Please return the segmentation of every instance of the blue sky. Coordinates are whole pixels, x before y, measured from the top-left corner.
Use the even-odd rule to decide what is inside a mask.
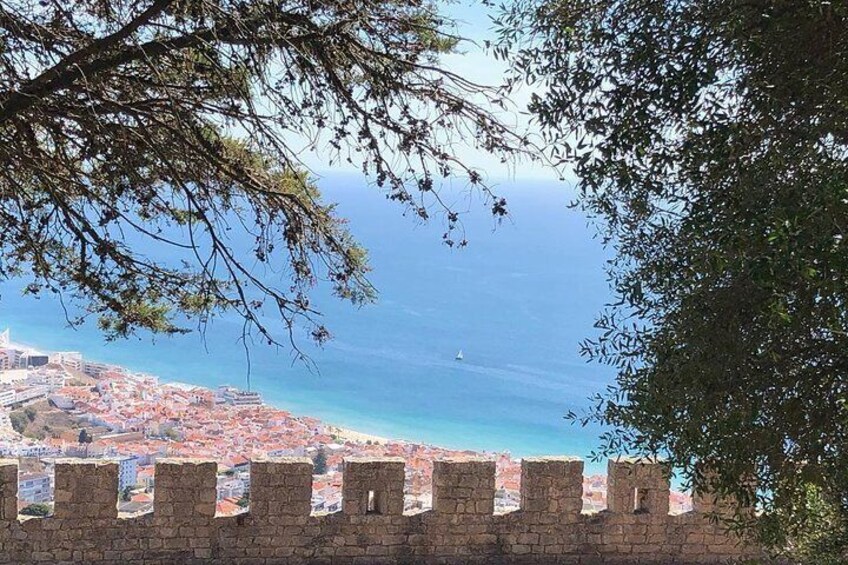
[[[442,2],[445,14],[457,23],[457,34],[469,40],[462,43],[457,52],[442,56],[442,66],[476,83],[489,86],[501,85],[508,66],[485,52],[484,41],[494,39],[495,35],[490,16],[495,13],[496,8],[486,8],[476,1]],[[458,146],[454,148],[457,156],[465,163],[482,171],[486,180],[556,180],[560,176],[549,167],[527,162],[504,164],[497,157],[467,146]],[[498,113],[502,121],[519,132],[533,131],[533,126],[525,109],[530,97],[530,90],[526,88],[510,96],[514,105],[510,111]],[[322,156],[304,152],[302,156],[306,165],[318,174],[341,170],[358,171],[357,167],[336,163],[331,168]]]
[[[442,57],[445,67],[466,78],[483,85],[496,86],[501,85],[508,65],[496,59],[484,50],[484,40],[494,41],[496,38],[491,19],[496,9],[482,6],[479,2],[465,1],[445,4],[445,12],[457,22],[459,35],[469,40],[460,45],[459,52]],[[501,164],[497,158],[464,147],[460,152],[461,157],[472,164],[487,171],[491,178],[540,179],[555,179],[559,176],[549,168],[537,164],[523,163],[510,167]],[[513,127],[520,132],[533,130],[526,108],[530,98],[531,89],[525,88],[511,95],[513,106],[512,111],[500,114],[503,122]]]

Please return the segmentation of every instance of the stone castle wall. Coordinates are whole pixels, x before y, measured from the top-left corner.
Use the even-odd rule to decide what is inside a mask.
[[[252,462],[250,512],[231,517],[216,517],[216,462],[183,459],[159,460],[155,467],[154,513],[136,517],[117,516],[117,463],[88,460],[60,460],[55,467],[55,512],[51,517],[20,520],[17,514],[17,462],[0,460],[0,563],[69,562],[139,564],[208,563],[270,564],[341,563],[725,563],[757,555],[756,550],[725,531],[703,511],[718,507],[710,496],[695,497],[695,511],[680,515],[668,515],[669,482],[665,467],[659,464],[627,460],[609,462],[608,511],[582,515],[582,460],[570,458],[535,458],[522,460],[521,510],[494,515],[495,464],[483,459],[434,461],[432,511],[403,514],[404,460],[348,458],[344,463],[342,512],[310,516],[312,462],[304,458],[282,458]]]

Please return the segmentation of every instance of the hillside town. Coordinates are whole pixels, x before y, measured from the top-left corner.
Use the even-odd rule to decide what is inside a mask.
[[[19,505],[24,515],[35,506],[48,513],[52,499],[53,463],[57,457],[107,458],[119,462],[120,511],[127,514],[150,512],[155,494],[154,464],[161,457],[191,457],[218,460],[218,513],[224,515],[242,512],[249,508],[250,460],[266,456],[308,456],[315,462],[312,508],[314,513],[333,512],[341,509],[342,460],[348,456],[398,456],[406,459],[406,511],[431,507],[430,483],[434,458],[481,454],[470,451],[458,451],[409,441],[389,440],[331,426],[314,418],[298,416],[263,403],[260,394],[226,386],[213,390],[188,384],[162,382],[155,376],[128,371],[123,367],[85,360],[79,352],[43,353],[11,342],[8,329],[0,335],[0,456],[20,458]],[[495,511],[504,512],[519,507],[520,461],[505,453],[485,453],[497,462]],[[584,512],[600,511],[606,507],[606,477],[597,475],[584,477]],[[672,491],[671,512],[684,512],[692,507],[688,495]]]

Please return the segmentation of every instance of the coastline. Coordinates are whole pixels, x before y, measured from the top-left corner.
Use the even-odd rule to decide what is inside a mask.
[[[340,426],[311,415],[292,412],[295,417],[306,417],[318,420],[324,425],[326,429],[343,440],[361,443],[369,442],[379,444],[386,444],[392,442],[425,443],[418,441],[401,439],[359,431],[344,426]],[[90,362],[101,363],[115,367],[130,375],[147,375],[155,377],[161,385],[170,385],[180,387],[190,387],[203,389],[209,392],[214,392],[212,387],[185,381],[169,379],[118,363],[107,361],[88,359],[83,352],[77,352]],[[11,348],[42,353],[49,355],[58,353],[58,351],[49,350],[39,346],[15,341],[10,341],[4,345]],[[290,411],[289,409],[281,407],[267,401],[263,398],[262,405],[277,409]]]
[[[316,474],[327,475],[326,507],[335,508],[341,496],[340,473],[346,457],[403,457],[413,486],[410,503],[418,506],[429,504],[429,488],[434,461],[443,458],[485,457],[497,464],[496,487],[505,493],[499,504],[512,508],[519,498],[520,456],[514,457],[510,452],[447,446],[443,444],[391,438],[329,423],[317,416],[302,416],[232,387],[213,388],[187,383],[185,379],[165,379],[121,365],[82,360],[79,353],[64,351],[44,355],[40,365],[14,372],[34,373],[34,377],[47,381],[51,374],[64,373],[63,382],[55,385],[50,397],[55,409],[73,409],[75,414],[102,431],[93,434],[93,449],[101,456],[139,461],[139,470],[150,476],[155,459],[163,456],[215,460],[224,472],[234,472],[257,457],[297,456],[322,457],[322,471]],[[36,437],[43,443],[33,446],[39,456],[65,454],[79,449],[76,430],[81,421],[66,429],[54,428],[50,437]],[[605,480],[599,479],[593,465],[581,465],[584,475],[585,503],[594,508],[605,496]],[[84,373],[90,380],[86,383],[68,384],[65,380]],[[243,483],[226,492],[241,492]],[[73,368],[66,365],[69,358],[74,362]],[[602,493],[593,499],[591,492]]]
[[[455,409],[469,405],[453,401],[463,390],[476,394],[485,387],[487,399],[513,388],[512,380],[502,380],[506,370],[489,372],[487,360],[478,359],[461,365],[452,360],[456,351],[450,351],[450,360],[430,366],[439,376],[436,381],[419,380],[406,389],[411,398],[425,398],[415,406],[392,387],[371,388],[370,384],[360,388],[361,378],[350,376],[374,370],[363,364],[363,359],[371,359],[374,354],[371,350],[360,353],[341,346],[322,351],[322,373],[305,373],[295,365],[280,363],[279,358],[259,350],[251,366],[252,390],[260,393],[266,405],[346,431],[348,437],[385,443],[387,439],[459,451],[471,451],[495,454],[508,453],[515,457],[567,454],[584,458],[587,474],[605,473],[606,463],[590,460],[589,455],[595,446],[596,434],[563,423],[561,407],[548,414],[535,410],[523,412],[518,426],[492,421],[492,414],[500,413],[508,423],[516,412],[504,403],[495,410],[482,412]],[[242,350],[240,346],[227,356],[221,342],[195,355],[185,356],[187,339],[134,340],[125,343],[93,342],[85,329],[63,332],[40,320],[26,320],[7,312],[0,327],[11,326],[17,344],[45,351],[78,351],[87,359],[95,358],[135,373],[157,375],[162,383],[182,383],[213,390],[222,385],[243,384],[247,375],[240,361]],[[454,390],[442,386],[446,378],[456,385],[456,392],[446,395],[438,390]],[[437,387],[433,398],[418,396],[433,386]],[[384,360],[378,355],[388,366],[395,366],[396,360]],[[443,402],[449,402],[448,410],[442,413]],[[560,406],[559,402],[550,400],[550,393],[545,401]],[[402,382],[409,380],[407,372],[401,376]],[[439,418],[431,417],[438,408]],[[571,393],[562,392],[567,400]],[[584,398],[581,391],[575,398]]]
[[[397,439],[398,438],[392,439],[385,437],[360,432],[346,428],[340,427],[327,423],[326,426],[328,430],[344,440],[362,443],[372,442],[378,444],[384,444],[392,442],[404,442],[407,440]]]
[[[18,328],[15,340],[58,351],[72,350],[135,370],[212,388],[226,383],[245,389],[249,363],[251,385],[270,405],[370,435],[419,441],[453,448],[509,452],[518,456],[571,454],[584,457],[588,466],[603,472],[603,465],[589,462],[602,430],[569,425],[561,416],[590,406],[587,400],[612,380],[609,370],[580,358],[577,345],[593,325],[597,306],[607,296],[601,247],[585,234],[585,221],[576,214],[564,220],[548,198],[541,197],[545,184],[533,196],[507,182],[514,211],[532,220],[527,229],[504,225],[493,238],[490,217],[484,213],[463,218],[475,238],[473,244],[460,253],[446,250],[437,228],[409,229],[408,218],[387,211],[382,195],[368,191],[362,194],[349,178],[326,178],[324,193],[358,229],[356,235],[374,261],[374,284],[381,290],[379,303],[358,310],[318,288],[313,300],[326,319],[334,338],[321,348],[313,345],[304,334],[297,339],[319,368],[317,372],[294,360],[289,350],[266,347],[262,341],[248,339],[249,361],[242,340],[242,320],[225,312],[200,332],[193,322],[181,323],[192,333],[173,337],[141,333],[125,340],[105,341],[93,315],[82,325],[69,328],[58,297],[20,295],[25,282],[19,278],[0,285],[0,327]],[[576,243],[568,246],[541,246],[552,238]],[[84,314],[77,304],[69,301],[70,315]],[[459,348],[466,354],[462,364],[453,360]],[[389,227],[397,228],[395,238],[383,237]]]
[[[263,398],[261,406],[277,410],[281,410],[292,413],[292,417],[299,419],[306,418],[320,422],[327,432],[337,437],[343,442],[351,442],[364,444],[369,443],[377,445],[383,445],[391,443],[413,443],[423,445],[427,442],[384,436],[360,431],[347,427],[338,425],[313,415],[300,413],[296,410],[291,410],[268,401]],[[135,371],[123,365],[109,364],[124,370],[127,374],[146,375],[156,377],[162,386],[189,387],[196,389],[201,389],[211,394],[215,390],[208,386],[196,384],[189,382],[165,379],[142,371]]]

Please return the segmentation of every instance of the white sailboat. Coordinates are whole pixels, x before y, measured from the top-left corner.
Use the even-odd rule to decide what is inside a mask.
[[[456,355],[455,359],[458,361],[462,361],[464,357],[463,354],[462,350],[459,350],[459,351]]]

